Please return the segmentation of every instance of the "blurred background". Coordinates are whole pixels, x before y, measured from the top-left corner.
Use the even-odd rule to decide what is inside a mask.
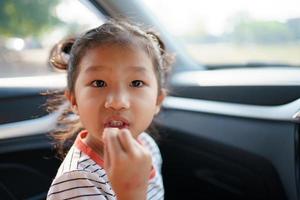
[[[186,50],[193,59],[200,64],[207,66],[221,67],[235,65],[244,65],[253,63],[293,65],[300,66],[300,0],[228,0],[224,1],[212,0],[187,0],[183,1],[161,0],[141,0],[149,7],[154,15],[180,43],[182,49]],[[84,5],[84,1],[70,0],[0,0],[0,77],[32,76],[53,73],[47,63],[48,54],[54,44],[65,37],[71,35],[77,35],[90,28],[100,25],[104,20],[104,16],[97,15]]]
[[[159,0],[145,0],[145,2],[160,19],[169,29],[172,34],[176,36],[193,58],[199,62],[204,64],[243,64],[251,62],[265,62],[300,65],[300,0],[228,0],[224,1],[212,0],[187,0],[183,1]]]
[[[47,59],[52,46],[59,41],[68,36],[77,35],[90,28],[100,25],[103,22],[101,16],[97,16],[79,1],[75,0],[0,0],[0,77],[32,76],[48,74],[53,72],[47,63]]]

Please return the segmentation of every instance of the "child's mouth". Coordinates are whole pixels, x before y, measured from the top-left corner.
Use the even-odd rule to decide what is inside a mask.
[[[105,123],[104,127],[107,128],[120,128],[118,129],[128,128],[129,126],[129,124],[128,123],[121,120],[110,120],[106,123]]]

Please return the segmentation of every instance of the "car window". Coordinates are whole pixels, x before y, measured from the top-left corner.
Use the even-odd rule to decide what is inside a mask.
[[[144,0],[144,3],[151,9],[154,14],[176,38],[194,59],[203,64],[210,65],[224,65],[230,66],[230,64],[249,64],[253,67],[256,63],[267,64],[274,63],[300,66],[300,0],[294,0],[228,0],[224,1],[214,0],[189,0],[183,1],[161,0]]]
[[[60,40],[68,36],[72,36],[77,35],[90,28],[98,26],[103,22],[104,18],[96,14],[80,1],[68,0],[46,0],[40,1],[32,0],[20,1],[2,0],[0,3],[0,77],[9,77],[32,76],[42,75],[51,73],[55,73],[48,65],[47,60],[51,47]],[[83,3],[88,4],[88,2]]]

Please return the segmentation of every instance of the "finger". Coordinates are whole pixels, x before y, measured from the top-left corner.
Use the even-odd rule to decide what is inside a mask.
[[[134,143],[135,139],[132,136],[131,132],[127,129],[121,129],[119,135],[118,133],[118,137],[123,148],[125,152],[132,152],[134,147]]]
[[[142,142],[143,141],[140,141],[136,139],[135,140],[134,137],[132,142],[135,147],[140,148],[145,148]]]
[[[122,149],[120,142],[118,138],[118,135],[119,129],[115,128],[107,128],[106,130],[105,128],[106,145],[108,150],[110,162],[112,165],[112,162],[116,161],[118,156],[121,156],[124,152]]]
[[[134,139],[132,142],[133,144],[134,149],[133,147],[133,149],[135,153],[138,152],[142,152],[142,154],[147,155],[149,156],[147,157],[151,157],[151,153],[149,149],[144,145],[143,145],[142,141],[139,141]],[[152,164],[152,161],[151,162]]]

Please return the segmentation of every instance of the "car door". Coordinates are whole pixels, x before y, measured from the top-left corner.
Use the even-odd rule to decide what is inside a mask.
[[[298,199],[298,170],[299,120],[298,116],[299,104],[298,79],[292,84],[287,83],[292,79],[287,70],[281,75],[287,80],[278,85],[263,85],[244,83],[253,78],[250,74],[254,70],[245,68],[241,70],[231,70],[230,74],[241,76],[241,73],[247,73],[247,79],[233,85],[221,85],[199,86],[199,80],[205,80],[202,72],[175,73],[172,84],[171,95],[165,102],[164,109],[157,121],[158,125],[166,136],[161,145],[162,152],[165,158],[164,167],[166,188],[169,199],[178,198],[216,199],[226,197],[233,199]],[[261,74],[267,75],[281,70],[277,68],[269,69],[255,69]],[[205,75],[209,79],[213,79],[216,73],[222,73],[226,77],[227,71],[209,71]],[[299,70],[289,69],[299,76]],[[191,76],[196,76],[193,81]]]

